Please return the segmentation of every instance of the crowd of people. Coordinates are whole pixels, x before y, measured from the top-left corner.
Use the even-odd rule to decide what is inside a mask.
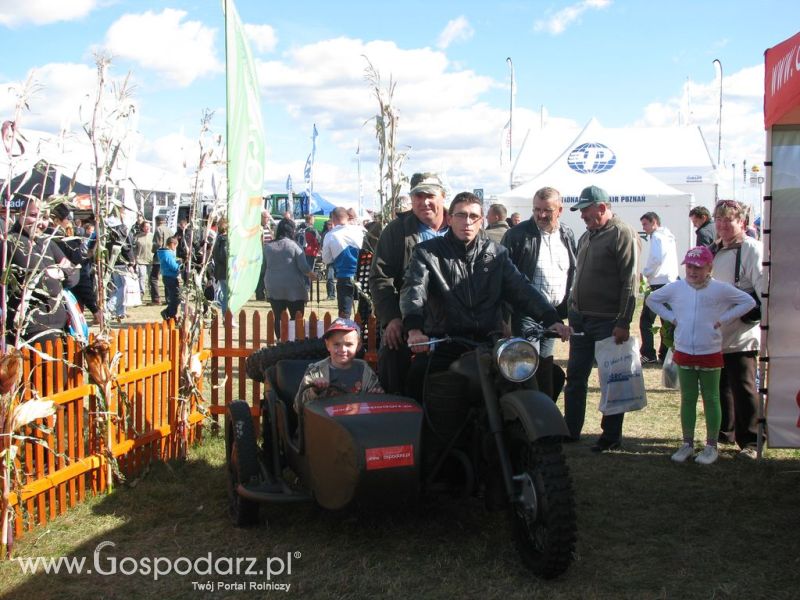
[[[268,302],[277,319],[284,313],[303,315],[315,280],[325,278],[326,299],[336,299],[343,335],[354,330],[350,324],[358,294],[368,294],[381,331],[376,377],[383,391],[421,398],[425,373],[446,368],[462,350],[456,343],[442,343],[431,356],[427,342],[431,337],[454,336],[481,339],[497,331],[522,336],[535,321],[556,331],[569,345],[565,376],[554,360],[555,340],[541,341],[538,388],[556,401],[563,389],[565,418],[571,443],[582,439],[589,377],[594,363],[596,342],[612,337],[618,345],[628,341],[639,289],[647,293],[639,321],[641,363],[658,365],[665,360],[669,344],[679,373],[683,441],[672,459],[680,463],[693,456],[697,393],[703,397],[707,429],[705,447],[695,460],[708,465],[716,460],[718,443],[737,443],[741,457],[755,457],[758,429],[756,365],[760,336],[757,312],[762,290],[762,248],[750,229],[747,208],[736,201],[720,200],[712,210],[695,206],[687,216],[696,227],[696,244],[683,259],[687,276],[681,280],[675,237],[654,211],[641,215],[641,227],[650,242],[646,261],[640,261],[641,239],[634,229],[615,215],[607,192],[598,186],[586,187],[570,210],[579,211],[587,229],[578,236],[560,220],[564,208],[559,190],[546,186],[533,195],[530,218],[507,214],[504,205],[491,204],[484,216],[482,200],[468,192],[458,193],[446,207],[446,189],[437,173],[417,173],[411,178],[409,197],[386,226],[361,224],[352,210],[337,206],[319,231],[311,214],[297,224],[287,212],[277,223],[266,210],[262,219],[263,262],[255,298]],[[67,317],[61,301],[62,290],[70,290],[76,303],[99,319],[94,261],[97,245],[93,222],[72,221],[67,205],[52,206],[49,216],[41,215],[38,201],[25,202],[6,239],[8,261],[20,282],[34,263],[42,268],[42,281],[27,294],[8,294],[7,331],[30,341],[52,339],[65,329]],[[163,319],[176,317],[191,258],[209,255],[208,280],[221,311],[227,310],[228,225],[220,218],[208,232],[195,233],[184,218],[173,233],[159,215],[151,223],[142,219],[130,229],[114,217],[108,218],[105,243],[110,275],[105,283],[109,311],[119,320],[125,319],[130,285],[138,286],[138,296],[162,308]],[[595,452],[614,450],[622,444],[624,413],[603,415],[600,436],[590,448]],[[356,279],[359,257],[372,252],[368,281],[360,285]],[[659,344],[653,332],[657,316],[661,319]]]

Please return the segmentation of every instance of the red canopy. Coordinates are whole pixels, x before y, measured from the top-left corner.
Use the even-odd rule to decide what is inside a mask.
[[[764,105],[765,129],[777,124],[793,124],[800,123],[800,32],[792,37],[765,51],[765,84]]]

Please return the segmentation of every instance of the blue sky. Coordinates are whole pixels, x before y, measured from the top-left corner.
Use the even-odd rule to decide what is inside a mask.
[[[716,156],[719,81],[713,58],[723,62],[723,163],[763,161],[764,134],[762,117],[763,51],[800,30],[800,3],[788,1],[698,1],[646,2],[630,0],[406,2],[277,2],[238,0],[235,5],[252,34],[252,46],[259,70],[267,144],[267,192],[282,191],[289,172],[298,188],[309,147],[312,123],[319,127],[314,189],[335,199],[356,199],[358,191],[354,148],[361,144],[363,190],[367,203],[377,185],[375,170],[376,149],[369,122],[377,106],[363,77],[365,53],[388,81],[390,74],[397,83],[396,105],[400,113],[399,145],[411,148],[404,171],[442,170],[454,190],[484,187],[488,193],[504,191],[508,177],[498,159],[503,127],[508,118],[509,74],[506,56],[513,59],[517,87],[514,126],[517,141],[528,127],[581,126],[594,116],[605,126],[699,124]],[[33,68],[40,86],[20,126],[57,132],[63,125],[80,132],[79,107],[94,87],[93,51],[102,47],[113,53],[112,74],[118,77],[132,72],[139,160],[176,171],[192,164],[202,110],[216,110],[212,128],[224,132],[224,50],[222,5],[215,0],[157,2],[112,0],[0,0],[0,48],[6,60],[0,66],[0,111],[4,120],[13,114],[14,101],[8,90],[23,81]]]

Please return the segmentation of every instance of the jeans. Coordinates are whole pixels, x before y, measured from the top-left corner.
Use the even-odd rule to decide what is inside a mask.
[[[355,286],[352,278],[336,278],[336,291],[339,316],[346,318],[351,318],[355,293]]]
[[[222,316],[224,317],[228,309],[228,288],[226,279],[218,280],[219,290],[218,299]]]
[[[179,293],[178,278],[163,276],[162,278],[164,284],[167,306],[161,313],[162,317],[166,320],[174,318],[177,314],[180,301],[179,298]]]
[[[640,351],[640,355],[649,359],[653,360],[657,359],[663,361],[666,355],[667,350],[662,340],[657,353],[654,344],[654,335],[652,329],[657,315],[644,303],[641,313],[639,323],[642,341]],[[665,285],[650,285],[651,290],[657,290]]]
[[[584,332],[583,336],[571,337],[567,370],[567,382],[564,390],[565,404],[565,420],[572,438],[576,440],[580,438],[585,418],[586,400],[589,378],[594,362],[595,342],[610,337],[616,324],[616,320],[584,316],[570,309],[568,317],[570,326],[577,332]],[[624,413],[613,415],[603,415],[601,422],[602,433],[600,439],[606,442],[619,442],[621,437]]]
[[[329,265],[327,269],[326,280],[326,287],[327,299],[335,299],[336,295],[335,290],[334,269],[332,265]]]
[[[111,291],[108,300],[108,310],[118,317],[125,317],[125,272],[115,271],[111,274]]]

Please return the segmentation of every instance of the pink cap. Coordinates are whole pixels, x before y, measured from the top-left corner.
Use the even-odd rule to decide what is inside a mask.
[[[699,267],[711,264],[713,263],[714,256],[708,248],[704,246],[697,246],[688,251],[682,263],[683,264],[688,264]]]

